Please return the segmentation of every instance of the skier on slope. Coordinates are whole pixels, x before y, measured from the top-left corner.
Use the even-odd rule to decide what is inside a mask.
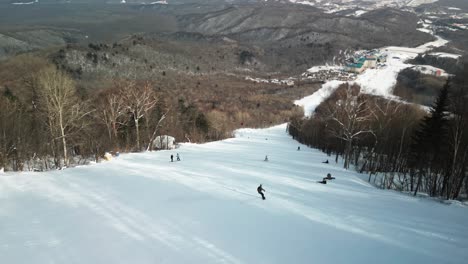
[[[263,200],[265,200],[265,197],[263,192],[266,191],[262,188],[262,184],[260,184],[257,188],[257,192],[261,195]]]

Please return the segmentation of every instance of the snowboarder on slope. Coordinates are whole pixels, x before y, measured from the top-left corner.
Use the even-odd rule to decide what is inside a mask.
[[[262,184],[260,184],[257,188],[257,192],[261,195],[263,200],[265,200],[265,197],[263,192],[266,191],[262,188]]]
[[[177,152],[176,157],[177,161],[180,161],[180,157],[178,153]]]
[[[327,180],[332,180],[336,178],[334,176],[333,178],[329,172],[327,175],[327,177],[323,178]]]
[[[171,162],[173,162],[173,155],[171,153],[170,159],[171,157]]]
[[[324,179],[321,181],[316,181],[319,183],[323,184],[327,184],[326,178],[322,178]]]

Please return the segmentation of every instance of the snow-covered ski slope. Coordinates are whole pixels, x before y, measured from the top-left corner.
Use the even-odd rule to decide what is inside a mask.
[[[321,263],[466,263],[468,256],[468,207],[457,203],[447,205],[427,198],[416,198],[403,194],[374,188],[352,171],[344,171],[333,159],[318,151],[301,145],[301,151],[296,150],[299,144],[287,135],[285,124],[267,129],[244,129],[237,131],[236,138],[205,144],[185,144],[176,151],[165,151],[123,155],[109,162],[58,171],[39,173],[13,173],[0,176],[0,263],[10,264],[83,263],[89,264],[120,263],[150,264],[159,263],[266,263]],[[326,185],[315,183],[330,172],[337,179]],[[261,200],[255,189],[261,182],[266,190],[266,201]],[[183,161],[171,163],[169,156],[178,152]],[[321,163],[328,158],[331,164]],[[267,154],[270,161],[263,161]]]
[[[434,35],[437,39],[414,48],[391,46],[381,48],[388,56],[384,66],[373,69],[367,69],[362,73],[357,75],[356,80],[348,82],[351,84],[358,84],[361,88],[363,93],[375,95],[391,99],[400,99],[393,94],[393,89],[397,82],[398,73],[409,67],[422,67],[426,68],[425,73],[439,70],[443,73],[442,76],[447,76],[444,70],[427,65],[413,65],[406,62],[408,60],[413,59],[419,55],[429,51],[434,48],[446,45],[449,42],[439,36]],[[312,116],[316,108],[325,100],[334,93],[339,86],[345,82],[332,79],[323,84],[321,88],[313,94],[296,101],[294,103],[304,108],[304,112],[306,117]],[[320,70],[336,70],[340,68],[339,66],[314,66],[307,71],[310,72],[316,72]],[[451,57],[456,59],[460,57],[459,55],[446,53],[433,53],[434,55],[439,56]],[[429,24],[423,24],[424,28],[418,29],[424,32],[428,32],[432,34],[432,30],[428,30]]]

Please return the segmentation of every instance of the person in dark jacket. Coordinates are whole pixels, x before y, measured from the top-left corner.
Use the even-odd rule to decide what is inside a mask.
[[[260,184],[257,188],[257,192],[261,195],[263,200],[265,200],[265,197],[263,192],[266,191],[262,188],[262,184]]]
[[[329,172],[326,177],[323,179],[330,180],[336,179],[335,178],[334,176],[333,178]]]
[[[173,155],[171,153],[170,159],[171,157],[171,162],[173,162]]]

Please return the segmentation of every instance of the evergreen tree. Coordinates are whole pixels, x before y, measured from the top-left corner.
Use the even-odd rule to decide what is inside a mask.
[[[450,85],[449,79],[440,92],[433,105],[430,110],[430,114],[421,121],[420,127],[413,136],[413,144],[411,149],[410,164],[418,173],[418,182],[414,194],[415,196],[421,185],[423,176],[433,176],[431,186],[431,195],[435,195],[435,191],[438,174],[443,166],[443,159],[440,159],[444,150],[445,143],[447,139],[448,124],[448,112],[447,112],[449,104],[448,96]]]

